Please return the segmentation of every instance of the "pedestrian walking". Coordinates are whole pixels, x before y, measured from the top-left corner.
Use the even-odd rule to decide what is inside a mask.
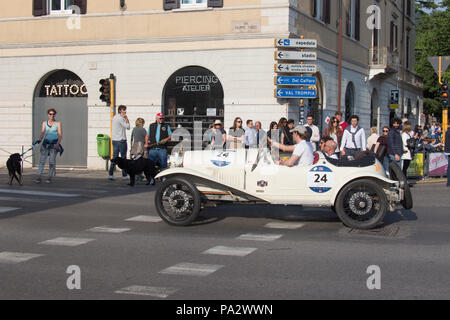
[[[245,129],[245,138],[244,142],[245,144],[245,148],[253,148],[257,147],[257,139],[256,134],[257,136],[257,132],[255,129],[253,124],[253,120],[247,120],[246,123],[247,127]]]
[[[366,141],[365,132],[363,128],[358,125],[359,121],[359,117],[356,115],[352,115],[350,119],[351,125],[347,127],[344,131],[342,140],[341,151],[341,155],[347,157],[347,159],[355,159],[356,155],[360,152],[366,150]]]
[[[313,149],[313,151],[316,151],[317,149],[317,145],[320,141],[320,132],[319,128],[315,125],[313,124],[314,118],[312,114],[308,114],[307,117],[307,124],[304,125],[306,129],[307,128],[311,128],[312,133],[310,139]]]
[[[280,129],[280,134],[281,138],[280,143],[285,144],[289,143],[287,136],[286,129],[288,121],[286,118],[283,117],[279,119],[278,126],[279,131]]]
[[[388,146],[388,135],[390,130],[388,126],[384,126],[382,130],[382,134],[377,140],[374,151],[375,154],[377,159],[382,163],[387,176],[388,174],[389,176],[389,167]]]
[[[342,130],[344,130],[350,125],[342,119],[342,112],[338,111],[335,112],[335,117],[337,118],[339,122],[339,126],[340,126]]]
[[[149,159],[153,161],[156,164],[158,164],[160,169],[164,169],[167,168],[167,148],[166,143],[171,140],[172,132],[170,126],[164,123],[164,116],[162,113],[158,113],[154,123],[150,124],[146,138],[146,142],[145,146],[149,149]]]
[[[339,125],[339,120],[335,117],[333,116],[330,120],[324,134],[325,137],[330,137],[336,142],[337,146],[336,148],[336,152],[340,152],[341,140],[342,142],[343,131]]]
[[[212,148],[217,149],[223,149],[224,145],[226,142],[226,132],[224,128],[223,129],[221,120],[217,120],[214,122],[214,126],[212,130],[211,136],[211,140]]]
[[[403,153],[403,144],[401,135],[400,130],[401,120],[398,118],[394,118],[393,123],[393,125],[389,132],[388,137],[388,154],[390,161],[391,162],[395,162],[401,169],[401,157]]]
[[[255,129],[257,132],[256,136],[257,142],[257,146],[258,148],[267,146],[267,133],[262,129],[262,125],[260,121],[256,121],[255,124]]]
[[[118,109],[118,113],[113,117],[112,124],[112,134],[113,158],[119,157],[119,153],[122,158],[127,158],[127,143],[126,130],[130,130],[130,124],[129,120],[127,116],[127,107],[121,104]],[[115,164],[111,162],[108,180],[114,180],[114,176]],[[122,179],[125,180],[127,179],[127,174],[125,170],[122,170]]]
[[[367,150],[369,150],[373,152],[377,141],[379,137],[378,133],[378,129],[376,127],[372,127],[370,130],[370,135],[367,139]]]
[[[403,123],[402,134],[401,132],[402,141],[403,153],[401,157],[402,161],[402,170],[405,176],[406,178],[407,176],[407,171],[411,161],[412,161],[413,154],[415,147],[415,138],[412,131],[412,127],[411,122],[407,121]]]
[[[237,149],[238,148],[242,148],[244,145],[245,136],[245,132],[242,126],[242,119],[238,117],[234,119],[233,126],[231,126],[229,132],[228,137],[227,139],[232,142],[231,148]]]
[[[47,110],[48,120],[42,123],[41,134],[39,140],[41,143],[39,169],[38,167],[37,177],[35,181],[36,183],[40,183],[47,157],[49,158],[49,169],[48,176],[46,180],[47,183],[51,183],[52,178],[55,174],[56,164],[56,158],[58,151],[61,155],[63,151],[61,144],[62,138],[62,128],[61,123],[56,121],[56,110],[52,108]]]
[[[148,153],[145,147],[145,139],[147,132],[145,128],[144,129],[145,121],[143,118],[138,118],[135,123],[135,127],[132,132],[131,139],[131,143],[130,158],[132,159],[136,159],[140,157],[148,158]]]

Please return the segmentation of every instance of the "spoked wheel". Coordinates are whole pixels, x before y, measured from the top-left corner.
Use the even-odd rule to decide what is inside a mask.
[[[343,223],[350,228],[361,229],[372,229],[381,223],[387,211],[388,203],[387,198],[382,188],[374,181],[366,179],[362,179],[351,182],[340,191],[336,201],[336,212]]]
[[[161,183],[155,194],[155,205],[159,215],[166,222],[171,225],[184,226],[191,224],[197,217],[201,208],[201,200],[200,195],[195,186],[185,179],[177,178],[170,178],[162,183]]]

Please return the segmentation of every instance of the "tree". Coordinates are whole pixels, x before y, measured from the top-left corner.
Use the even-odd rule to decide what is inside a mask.
[[[438,77],[428,60],[428,56],[450,56],[450,9],[449,11],[450,0],[445,0],[438,2],[430,0],[416,0],[416,15],[417,19],[416,30],[415,57],[415,72],[424,78],[424,113],[429,114],[433,113],[440,114],[442,110],[439,101],[440,86],[438,81]],[[450,70],[444,73],[444,78],[450,80]]]

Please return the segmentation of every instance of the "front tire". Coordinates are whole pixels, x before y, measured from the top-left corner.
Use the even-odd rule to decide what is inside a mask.
[[[169,178],[169,179],[160,184],[155,195],[155,205],[159,215],[166,223],[176,226],[187,226],[196,220],[201,208],[201,200],[200,193],[194,185],[185,179],[181,178]]]
[[[359,229],[372,229],[382,223],[384,217],[387,212],[388,204],[387,198],[382,187],[372,180],[366,179],[360,179],[349,183],[340,191],[335,204],[336,213],[344,224],[350,228]]]

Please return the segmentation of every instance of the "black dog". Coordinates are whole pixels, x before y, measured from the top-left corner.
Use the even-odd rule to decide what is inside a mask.
[[[157,173],[156,171],[155,164],[150,159],[140,158],[136,160],[132,160],[126,159],[118,157],[110,161],[117,165],[120,169],[125,170],[130,177],[130,181],[129,185],[134,187],[135,183],[135,175],[139,174],[143,172],[148,182],[147,185],[151,184],[153,185],[155,184],[154,179]]]
[[[9,175],[9,182],[8,180],[9,185],[12,185],[13,179],[15,178],[21,186],[22,184],[22,178],[21,165],[22,159],[20,154],[19,153],[15,153],[11,155],[10,156],[6,163]]]

